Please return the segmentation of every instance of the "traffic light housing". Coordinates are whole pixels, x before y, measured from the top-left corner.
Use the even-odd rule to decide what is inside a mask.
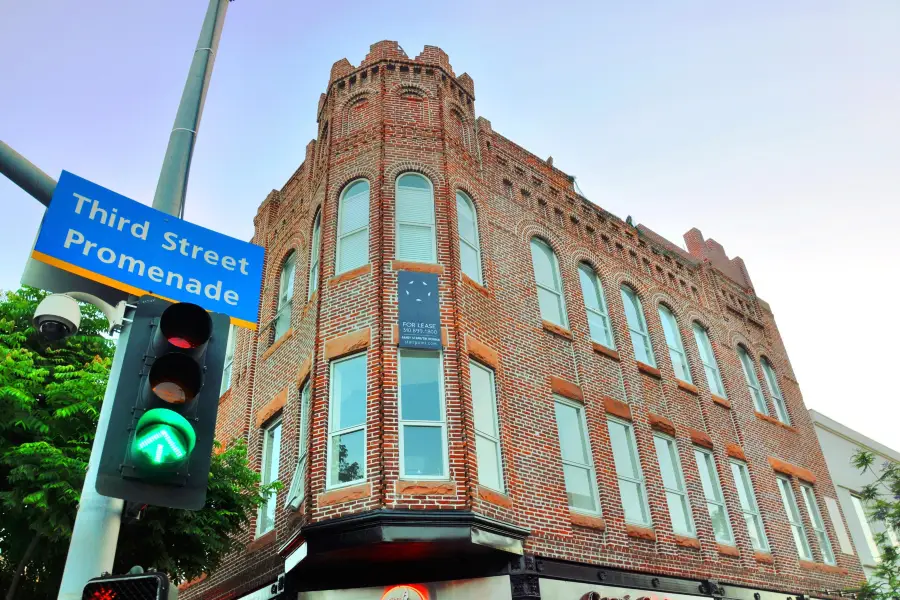
[[[176,600],[178,593],[176,586],[171,585],[165,574],[156,572],[149,573],[118,575],[110,575],[94,578],[88,581],[83,590],[82,600]]]
[[[100,494],[143,504],[195,510],[202,508],[205,502],[219,396],[230,322],[228,315],[207,312],[198,305],[187,303],[173,303],[148,295],[140,298],[133,316],[97,477],[97,490]]]

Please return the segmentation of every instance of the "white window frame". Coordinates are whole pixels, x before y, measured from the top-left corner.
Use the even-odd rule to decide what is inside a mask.
[[[851,494],[851,503],[858,520],[870,552],[875,562],[880,562],[881,551],[875,539],[862,498],[856,494]]]
[[[493,422],[497,435],[495,436],[489,432],[479,427],[478,421],[475,416],[474,405],[477,401],[474,386],[471,387],[473,407],[473,421],[476,440],[476,460],[480,472],[482,462],[478,459],[477,446],[477,438],[482,438],[492,443],[496,449],[497,479],[500,485],[499,489],[486,485],[478,478],[480,485],[492,489],[501,493],[505,493],[504,468],[502,454],[502,446],[500,436],[499,411],[496,389],[496,382],[494,370],[475,361],[469,360],[470,372],[475,369],[483,371],[488,375],[490,396],[489,401],[492,412]],[[470,386],[473,379],[470,374]]]
[[[767,416],[769,415],[767,403],[761,389],[758,377],[753,360],[748,351],[744,346],[739,344],[737,350],[742,369],[751,399],[756,411]]]
[[[764,523],[760,511],[749,469],[745,462],[735,459],[729,459],[735,486],[738,492],[739,505],[745,520],[752,520],[760,533],[762,547],[753,547],[754,550],[762,552],[771,552]],[[742,495],[746,493],[747,506],[741,501]]]
[[[413,260],[402,256],[399,253],[401,233],[401,226],[406,225],[417,227],[430,227],[430,234],[429,238],[431,243],[430,260],[418,260],[412,262],[420,262],[432,264],[437,262],[436,229],[436,212],[434,188],[433,182],[429,178],[422,174],[414,171],[407,171],[399,175],[395,181],[395,257],[399,260]],[[418,177],[423,179],[428,183],[430,194],[430,201],[432,221],[431,224],[404,221],[401,215],[396,211],[399,206],[400,182],[406,176]]]
[[[777,418],[783,423],[790,425],[791,421],[784,398],[777,380],[777,374],[771,364],[767,357],[763,356],[760,360],[761,365],[770,394],[772,398]]]
[[[693,382],[688,359],[684,346],[678,322],[672,310],[663,304],[658,304],[658,312],[666,342],[675,374],[678,379],[687,383],[692,384]],[[683,369],[679,373],[672,354],[679,355]],[[670,339],[669,333],[665,326],[667,322],[672,331],[675,339]]]
[[[317,289],[319,279],[320,265],[321,224],[321,207],[316,213],[314,220],[311,237],[310,252],[310,262],[307,301],[310,300]]]
[[[554,394],[554,420],[556,421],[558,436],[562,435],[555,414],[555,404],[559,403],[575,409],[578,414],[581,430],[582,440],[588,456],[588,463],[582,463],[561,457],[561,464],[571,466],[588,472],[592,495],[596,510],[591,511],[569,505],[570,511],[591,515],[602,515],[593,456],[585,414],[585,408],[583,404],[568,399],[562,396]],[[565,489],[565,476],[563,471],[563,480]]]
[[[814,535],[819,545],[820,553],[825,564],[832,565],[836,565],[836,558],[822,518],[814,488],[810,485],[805,483],[800,483],[801,494],[804,500],[808,516],[813,529]]]
[[[436,480],[441,481],[449,479],[449,467],[446,408],[445,392],[444,357],[442,351],[430,350],[400,349],[398,352],[397,361],[399,441],[399,462],[401,479],[429,480]],[[431,354],[436,356],[438,363],[440,415],[441,421],[403,420],[402,415],[403,398],[402,389],[402,358],[404,354],[420,355]],[[441,433],[442,447],[442,465],[443,473],[439,475],[429,475],[407,474],[405,466],[405,430],[406,426],[439,428]]]
[[[226,351],[220,388],[220,396],[230,389],[233,372],[233,367],[237,333],[236,326],[232,324],[229,328],[228,337],[226,343]]]
[[[649,366],[656,368],[657,364],[650,337],[645,315],[643,311],[642,303],[636,291],[627,284],[623,284],[620,288],[623,303],[631,303],[638,319],[638,323],[632,323],[628,316],[628,311],[625,309],[626,320],[629,330],[636,361],[637,359],[637,352],[634,342],[634,335],[637,334],[643,343],[650,362]]]
[[[351,426],[341,429],[334,429],[335,404],[334,399],[334,370],[336,365],[342,362],[361,359],[365,362],[364,372],[366,393],[366,404],[364,414],[367,414],[368,382],[368,360],[367,351],[332,360],[329,365],[329,400],[328,433],[326,456],[326,489],[330,490],[359,484],[366,481],[367,477],[367,418],[360,424]],[[332,482],[333,441],[335,437],[361,431],[363,432],[363,452],[362,473],[360,478],[349,482]]]
[[[552,294],[557,298],[562,323],[558,323],[546,318],[541,310],[540,303],[540,298],[538,298],[539,311],[541,312],[541,319],[567,329],[569,327],[564,293],[564,289],[561,271],[558,258],[552,247],[544,240],[538,237],[532,237],[529,244],[529,250],[531,254],[534,278],[536,287]],[[558,289],[551,288],[544,285],[538,281],[536,265],[534,261],[532,246],[535,244],[544,247],[549,252],[552,259],[553,275]]]
[[[801,560],[813,561],[814,559],[804,523],[798,506],[790,478],[778,474],[776,478],[783,505],[789,525],[792,531],[792,535],[798,555]]]
[[[589,330],[592,341],[613,350],[616,348],[604,290],[596,271],[588,264],[583,262],[578,265],[579,273],[579,282],[581,286],[584,304],[588,317]],[[589,306],[585,294],[584,284],[581,278],[582,274],[588,278],[593,287],[596,292],[596,298],[599,310]],[[591,315],[598,317],[603,328],[602,339],[598,339],[591,324]]]
[[[692,325],[695,341],[710,391],[714,394],[724,399],[727,399],[726,391],[724,385],[721,374],[711,343],[708,330],[699,323],[695,321]],[[706,362],[708,357],[710,362]]]
[[[306,493],[305,482],[308,459],[309,439],[309,414],[311,403],[311,382],[308,378],[301,389],[300,398],[300,416],[298,438],[298,460],[284,506],[298,508],[305,498]]]
[[[347,184],[340,195],[339,204],[337,233],[335,271],[336,275],[368,264],[369,260],[369,215],[371,208],[371,186],[368,180],[364,178],[357,178]],[[366,213],[367,217],[364,225],[346,233],[342,231],[344,215],[345,201],[346,195],[358,182],[365,182],[367,190]],[[345,261],[342,252],[343,239],[364,231],[366,232],[366,261],[360,264],[348,266],[343,264]]]
[[[656,447],[656,439],[660,439],[666,443],[668,452],[669,450],[673,457],[674,476],[681,489],[666,487],[665,482],[665,478],[662,477],[663,487],[666,494],[671,493],[680,496],[686,510],[689,531],[679,531],[675,530],[672,518],[672,509],[668,502],[668,496],[666,499],[667,509],[669,513],[671,523],[675,534],[689,537],[696,537],[696,527],[694,522],[691,502],[688,494],[677,442],[673,437],[657,432],[653,435],[654,439],[654,450],[656,453],[661,475],[663,467],[662,463],[659,459],[659,451]]]
[[[280,446],[283,422],[280,416],[265,426],[262,430],[263,442],[261,462],[261,483],[265,485],[279,480],[280,466]],[[274,529],[277,513],[277,493],[273,492],[264,503],[260,505],[257,517],[256,538]],[[277,448],[271,448],[270,432],[274,430],[279,427],[279,444]],[[270,503],[275,503],[275,513],[270,524],[266,515]],[[271,463],[267,461],[267,457],[274,458],[275,464],[275,478],[270,480]]]
[[[693,447],[696,465],[699,471],[708,466],[707,464],[701,465],[699,455],[704,455],[704,461],[709,460],[713,471],[710,475],[710,483],[716,489],[712,490],[706,490],[702,483],[702,475],[701,478],[701,487],[703,490],[708,512],[712,522],[712,514],[710,510],[710,505],[720,506],[724,513],[729,535],[729,540],[723,540],[716,538],[717,543],[734,547],[736,543],[733,528],[722,488],[717,465],[714,454],[708,450],[698,446]],[[716,490],[720,499],[715,497]],[[712,498],[708,492],[713,492]]]
[[[285,334],[291,327],[291,314],[293,302],[294,288],[297,265],[297,252],[292,251],[285,259],[282,265],[279,280],[279,290],[277,306],[274,322],[274,334],[276,340]],[[287,327],[279,332],[279,325],[282,321],[283,316],[287,318]]]
[[[460,246],[460,268],[465,274],[478,283],[483,285],[483,270],[482,259],[479,236],[480,235],[477,212],[473,201],[469,195],[461,190],[456,190],[457,212],[457,230]],[[475,237],[474,240],[467,240],[463,235],[459,228],[459,205],[461,200],[466,204],[471,211]],[[474,275],[465,271],[462,261],[462,245],[464,244],[475,251],[477,266],[477,271]]]
[[[646,516],[646,521],[642,522],[638,521],[629,521],[626,515],[625,522],[635,525],[649,527],[653,526],[648,499],[646,484],[646,479],[644,476],[634,433],[633,424],[627,421],[614,418],[607,416],[607,427],[611,424],[616,424],[624,427],[628,444],[628,451],[632,461],[636,466],[638,474],[636,478],[632,476],[619,473],[614,461],[614,467],[616,471],[616,476],[620,489],[620,501],[622,501],[621,494],[621,482],[624,481],[638,486],[640,492],[643,511]],[[612,446],[614,456],[616,447]],[[624,512],[624,501],[623,503],[623,514]]]

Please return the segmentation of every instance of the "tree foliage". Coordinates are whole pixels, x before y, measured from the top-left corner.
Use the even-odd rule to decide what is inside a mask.
[[[56,597],[114,350],[112,342],[101,334],[108,328],[104,316],[92,306],[83,305],[79,334],[57,344],[48,344],[31,325],[34,311],[45,293],[28,287],[0,296],[0,589],[6,590],[21,571],[16,598],[39,598]],[[236,443],[223,452],[214,453],[206,506],[200,512],[148,507],[139,521],[127,520],[122,524],[114,571],[124,571],[134,565],[166,571],[176,582],[212,572],[227,554],[240,547],[233,537],[249,520],[275,486],[260,486],[259,477],[248,465],[244,443]]]
[[[867,507],[870,520],[882,522],[886,528],[891,530],[900,538],[900,464],[886,460],[880,468],[876,469],[876,457],[872,452],[858,451],[853,458],[854,466],[863,472],[867,472],[874,476],[874,482],[860,489],[860,496]],[[885,531],[875,534],[875,541],[881,552],[881,559],[875,568],[872,579],[864,584],[857,594],[858,600],[895,600],[900,598],[900,548],[895,547]]]

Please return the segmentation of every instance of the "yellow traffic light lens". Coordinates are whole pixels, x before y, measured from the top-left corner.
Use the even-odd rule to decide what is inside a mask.
[[[183,404],[189,402],[195,398],[199,392],[202,385],[202,373],[200,367],[195,360],[186,355],[175,353],[162,356],[155,361],[150,370],[149,377],[150,388],[159,399],[170,404]]]

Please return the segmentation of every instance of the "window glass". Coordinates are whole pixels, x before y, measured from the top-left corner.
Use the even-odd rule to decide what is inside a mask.
[[[365,180],[360,180],[353,183],[343,192],[340,203],[337,245],[337,258],[335,270],[338,274],[368,264],[369,191],[369,183]]]
[[[739,344],[738,352],[746,382],[756,411],[766,415],[769,414],[766,402],[762,394],[753,361],[744,347]]]
[[[279,292],[276,316],[275,321],[275,339],[280,338],[290,328],[290,324],[296,265],[296,253],[291,253],[285,261],[282,268],[280,276]]]
[[[692,384],[692,382],[689,365],[683,345],[681,335],[674,315],[668,307],[659,304],[659,314],[670,356],[676,376],[681,380]]]
[[[263,434],[263,450],[261,479],[263,484],[273,483],[279,479],[279,468],[281,433],[281,421],[279,420],[264,429]],[[257,527],[257,535],[261,535],[274,528],[275,512],[277,501],[276,494],[272,493],[260,508]]]
[[[864,535],[867,546],[874,560],[879,560],[881,554],[868,521],[868,517],[862,501],[859,497],[852,495],[851,500],[856,516]]]
[[[692,326],[696,343],[709,387],[711,392],[721,398],[727,398],[722,380],[720,371],[716,361],[707,331],[698,323],[694,322]]]
[[[709,513],[715,536],[717,542],[733,546],[734,540],[727,511],[722,494],[714,459],[711,453],[695,447],[694,453]]]
[[[330,438],[329,449],[328,487],[332,487],[363,480],[365,476],[365,464],[366,448],[365,437],[367,382],[367,362],[365,353],[331,363],[329,434]]]
[[[297,507],[305,496],[305,479],[308,451],[308,440],[310,400],[311,393],[308,379],[301,391],[301,398],[298,453],[298,463],[287,496],[286,505]]]
[[[440,478],[446,476],[446,438],[443,399],[443,380],[440,352],[401,350],[399,361],[399,381],[400,395],[402,476],[425,478]]]
[[[580,263],[579,268],[579,276],[583,298],[585,303],[591,337],[592,341],[612,349],[615,347],[605,299],[602,287],[593,269],[585,263]]]
[[[397,259],[432,263],[436,262],[434,200],[431,185],[423,176],[413,173],[406,173],[397,180],[396,203],[397,241],[396,255]]]
[[[620,494],[626,522],[642,525],[650,525],[649,511],[646,501],[646,492],[644,480],[640,467],[632,428],[629,424],[609,419],[607,423],[613,451]]]
[[[586,427],[582,406],[556,396],[555,409],[560,445],[563,450],[562,455],[563,471],[569,506],[575,510],[591,513],[599,513],[599,503],[596,485],[596,477],[590,452],[590,445],[585,433]],[[573,443],[569,438],[578,437],[577,442]]]
[[[234,355],[237,333],[236,326],[232,325],[229,328],[223,372],[222,380],[220,388],[220,395],[225,393],[230,387],[231,383]]]
[[[769,391],[772,398],[777,418],[782,422],[789,425],[790,419],[782,393],[778,384],[776,373],[767,359],[764,357],[760,360]]]
[[[320,243],[321,209],[315,215],[311,239],[310,250],[310,264],[308,288],[308,300],[310,299],[317,288],[319,276]]]
[[[694,536],[694,531],[689,502],[687,495],[676,444],[671,438],[656,434],[654,438],[654,443],[666,494],[666,499],[673,530],[676,534]]]
[[[799,512],[793,490],[790,481],[786,478],[779,476],[777,479],[780,493],[787,517],[790,525],[793,538],[800,558],[804,560],[813,560],[807,537],[806,531]]]
[[[655,367],[656,365],[649,336],[640,301],[634,291],[629,286],[621,286],[621,294],[636,360]]]
[[[749,473],[744,463],[732,460],[730,464],[742,511],[747,527],[752,547],[756,550],[768,552],[768,544]]]
[[[531,241],[531,251],[542,319],[563,327],[568,327],[563,297],[561,279],[558,263],[555,255],[548,245],[534,237]]]
[[[476,439],[476,455],[478,466],[478,478],[479,484],[502,492],[504,490],[496,395],[496,390],[493,371],[473,361],[470,361],[470,377],[472,393],[474,420]]]
[[[463,273],[478,283],[483,283],[476,213],[471,199],[464,192],[458,191],[456,195],[458,231],[460,243],[460,252],[461,266]]]
[[[819,509],[814,491],[812,487],[802,483],[800,487],[804,501],[805,507],[822,555],[823,561],[827,564],[835,564],[835,557]]]

